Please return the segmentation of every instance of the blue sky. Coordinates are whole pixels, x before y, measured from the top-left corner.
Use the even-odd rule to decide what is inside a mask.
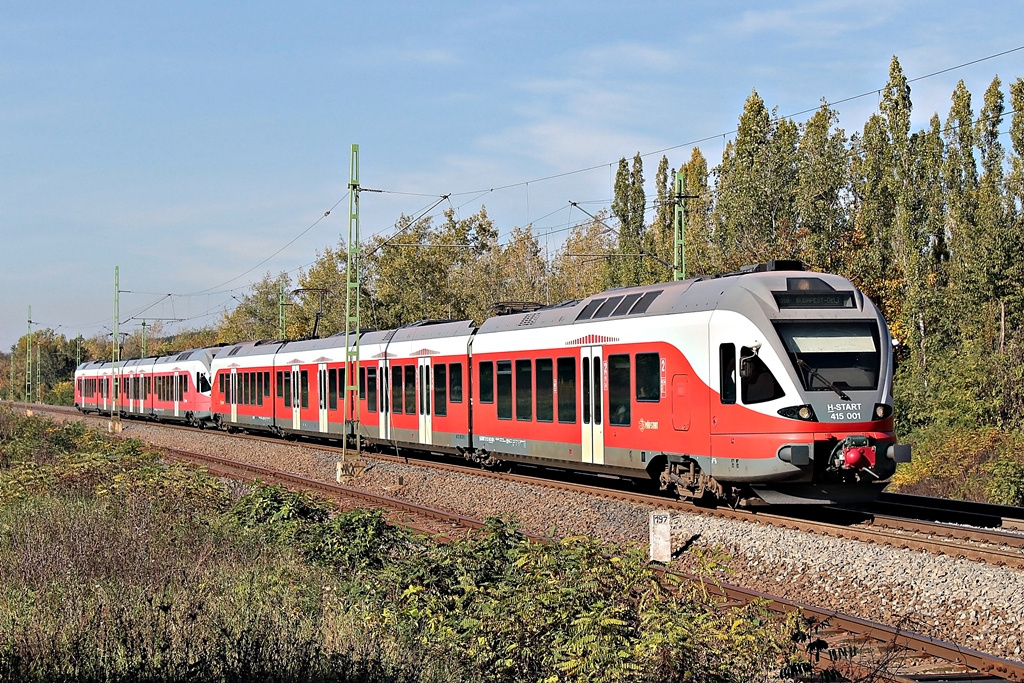
[[[8,349],[26,329],[27,305],[35,321],[69,336],[94,334],[110,326],[114,266],[119,265],[123,319],[168,294],[216,290],[215,294],[168,297],[145,312],[146,317],[189,317],[188,327],[208,323],[265,272],[298,269],[347,230],[346,202],[271,261],[242,275],[305,230],[347,194],[350,144],[360,144],[362,186],[389,192],[361,195],[363,236],[387,231],[401,213],[417,215],[443,194],[455,193],[435,211],[451,206],[467,217],[484,205],[503,233],[530,222],[553,250],[570,222],[570,199],[596,211],[610,202],[614,165],[620,157],[666,149],[673,168],[688,160],[695,139],[714,165],[753,88],[783,116],[883,87],[894,53],[911,79],[1024,45],[1019,4],[999,0],[974,9],[968,3],[940,1],[636,2],[288,2],[0,2],[0,348]],[[912,83],[915,128],[937,111],[945,119],[953,86],[962,78],[973,94],[976,112],[993,75],[1007,83],[1024,74],[1024,50]],[[877,96],[837,104],[846,133],[857,131],[877,106]],[[659,154],[645,158],[646,177],[653,179]],[[552,180],[542,178],[593,167]]]

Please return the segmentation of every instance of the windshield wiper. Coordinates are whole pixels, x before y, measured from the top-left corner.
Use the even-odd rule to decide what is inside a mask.
[[[843,400],[850,401],[851,399],[848,395],[814,369],[809,366],[804,360],[797,358],[796,360],[796,364],[807,372],[811,376],[819,380],[827,387],[839,395]]]

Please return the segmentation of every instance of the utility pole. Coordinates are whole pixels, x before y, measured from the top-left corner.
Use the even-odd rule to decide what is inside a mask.
[[[81,351],[82,337],[80,333],[76,339],[77,346],[76,344],[76,368],[81,365]]]
[[[41,388],[42,390],[41,375],[40,350],[40,345],[35,345],[36,353],[36,362],[35,366],[36,376],[35,380],[36,390],[36,402],[41,404],[42,400]]]
[[[685,199],[697,198],[697,195],[686,195],[686,175],[681,170],[676,173],[674,192],[675,207],[674,216],[673,281],[685,280],[686,274],[685,251]]]
[[[115,265],[114,280],[114,302],[113,309],[112,356],[113,365],[112,388],[113,392],[111,418],[111,431],[119,434],[122,430],[119,411],[120,376],[119,298],[119,267]]]
[[[282,340],[286,338],[286,304],[285,283],[281,281],[279,289],[279,307],[278,330],[278,338]]]
[[[141,357],[146,358],[146,331],[147,323],[144,318],[141,323],[142,330],[141,343]]]
[[[346,269],[345,338],[346,351],[345,355],[344,420],[348,422],[350,406],[352,406],[352,418],[351,422],[355,439],[355,459],[359,460],[361,453],[360,404],[358,399],[359,377],[360,299],[360,262],[359,183],[359,148],[357,144],[352,144],[350,157],[349,210]],[[342,462],[338,467],[338,478],[341,478],[343,465],[348,458],[348,435],[343,440]]]
[[[26,383],[24,400],[27,403],[31,401],[32,382],[32,330],[31,307],[29,304],[28,309],[28,331],[26,341]]]

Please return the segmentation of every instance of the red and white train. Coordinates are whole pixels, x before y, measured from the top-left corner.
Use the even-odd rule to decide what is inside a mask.
[[[363,446],[460,455],[487,465],[518,462],[631,477],[649,477],[685,496],[781,503],[834,501],[875,496],[898,463],[910,460],[910,446],[896,444],[892,414],[892,340],[878,308],[846,279],[834,275],[805,272],[797,262],[776,262],[748,268],[734,275],[612,290],[579,301],[492,317],[476,328],[471,321],[420,322],[392,330],[363,332],[358,339],[358,362],[345,360],[355,337],[247,342],[122,363],[119,409],[123,414],[243,430],[354,439],[356,402]],[[91,362],[76,371],[76,405],[84,412],[110,413],[116,384],[111,362]],[[358,377],[344,415],[346,371]]]

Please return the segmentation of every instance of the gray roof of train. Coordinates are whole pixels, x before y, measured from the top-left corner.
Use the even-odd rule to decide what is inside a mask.
[[[737,311],[751,316],[759,310],[779,317],[780,313],[774,302],[772,292],[787,291],[788,278],[820,278],[839,291],[855,291],[854,285],[841,276],[803,271],[774,271],[753,273],[706,279],[694,279],[635,287],[625,287],[599,293],[577,302],[539,309],[535,311],[492,317],[484,322],[477,334],[483,334],[520,329],[526,327],[535,328],[579,324],[621,318],[637,318],[685,312],[699,312],[719,309]],[[632,295],[638,301],[648,294],[653,299],[642,313],[624,313],[594,318],[579,319],[581,313],[593,302],[610,300],[614,297],[627,297]],[[865,306],[863,297],[856,297],[859,308]],[[793,313],[799,316],[806,316],[806,310]]]

